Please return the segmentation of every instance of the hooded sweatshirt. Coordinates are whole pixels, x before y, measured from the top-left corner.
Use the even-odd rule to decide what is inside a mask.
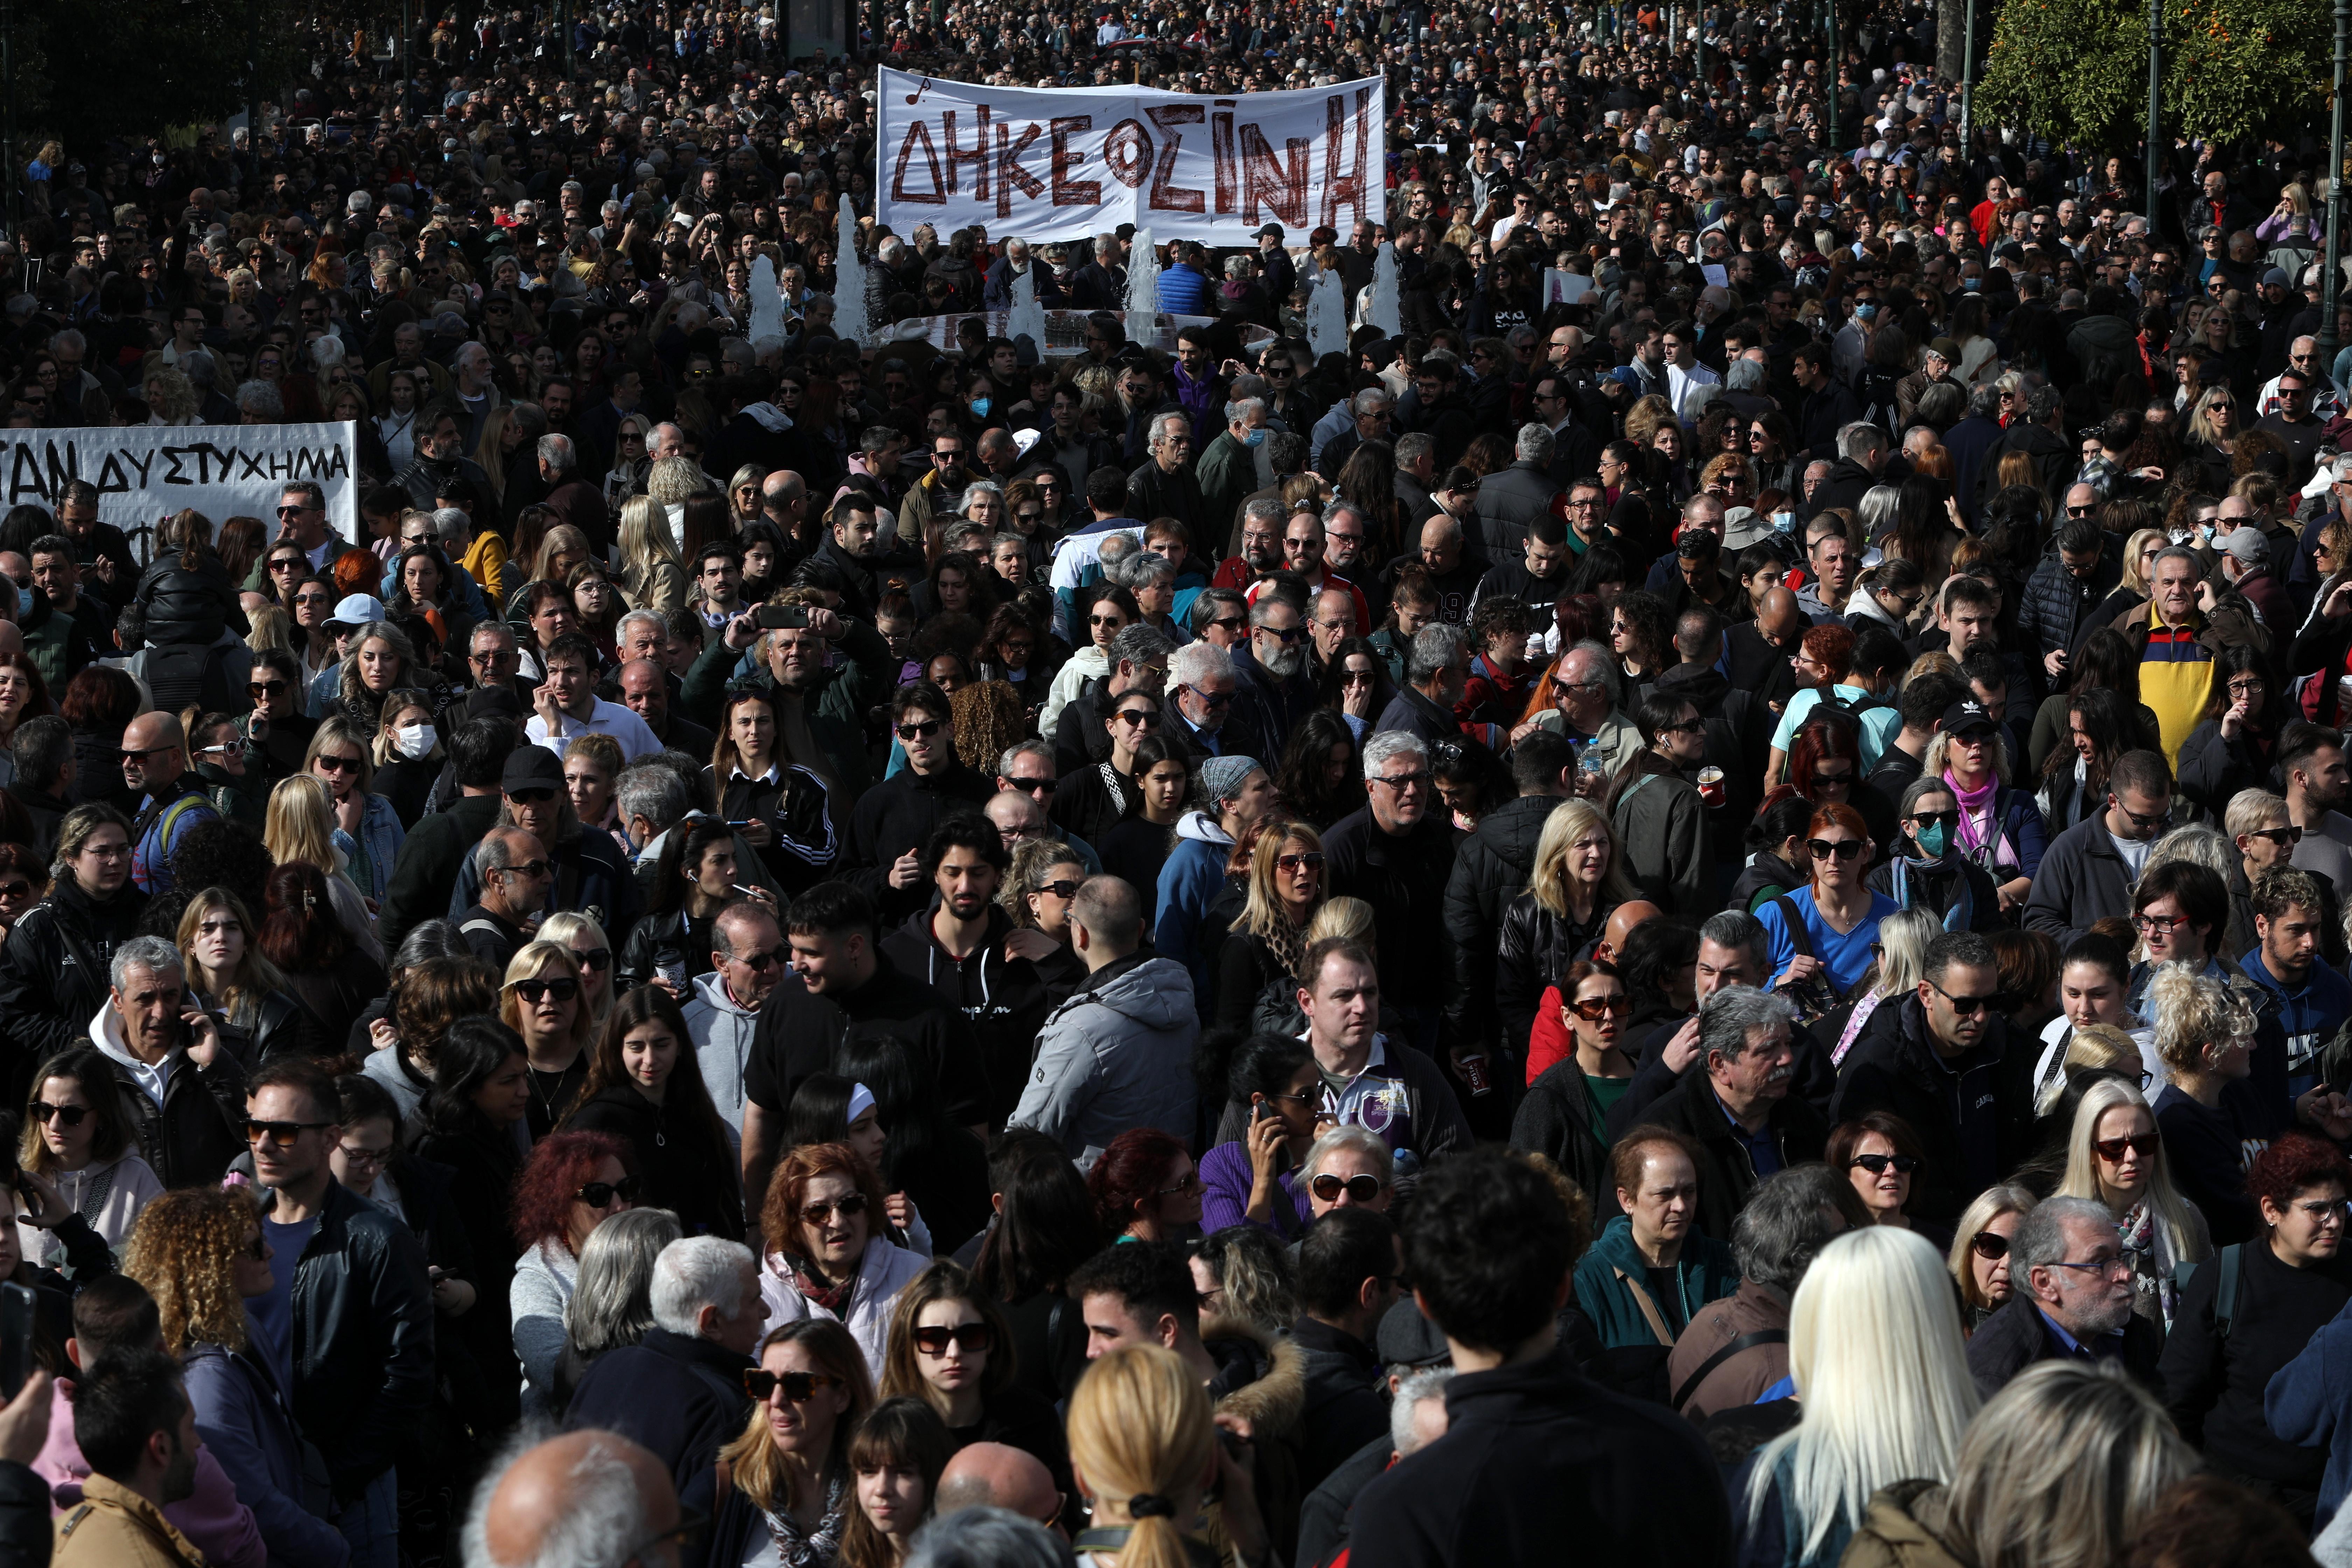
[[[1196,1092],[1189,1068],[1199,1030],[1192,984],[1186,968],[1145,948],[1112,961],[1095,972],[1049,1016],[1038,1033],[1036,1057],[1012,1121],[1055,1136],[1073,1157],[1087,1166],[1121,1131],[1150,1125],[1182,1140],[1192,1136]]]
[[[724,976],[715,971],[694,980],[682,1016],[697,1053],[698,1068],[713,1102],[730,1131],[730,1141],[739,1145],[744,1112],[743,1072],[751,1051],[758,1021],[758,1009],[745,1009],[729,994]]]
[[[1225,882],[1225,863],[1234,842],[1213,818],[1195,809],[1181,817],[1176,828],[1177,843],[1162,865],[1153,929],[1153,946],[1160,955],[1184,965],[1192,975],[1196,995],[1208,994],[1207,955],[1196,940],[1199,924]]]
[[[939,1002],[961,1012],[979,1041],[987,1087],[985,1121],[998,1126],[1019,1100],[1038,1026],[1048,1011],[1044,984],[1030,961],[1006,958],[1005,943],[1014,928],[1009,916],[998,904],[989,903],[984,937],[960,959],[950,953],[934,934],[931,923],[940,905],[935,896],[929,907],[913,915],[883,940],[882,951],[904,974],[927,985]]]

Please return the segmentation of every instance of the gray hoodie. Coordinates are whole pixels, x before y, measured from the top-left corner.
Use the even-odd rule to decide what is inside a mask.
[[[1106,964],[1054,1010],[1039,1031],[1035,1058],[1012,1122],[1053,1135],[1085,1167],[1120,1132],[1137,1126],[1153,1126],[1182,1140],[1192,1136],[1195,1098],[1192,1062],[1199,1027],[1191,977],[1183,965],[1143,949]]]
[[[758,1023],[758,1011],[743,1009],[728,994],[723,976],[716,972],[696,978],[681,1012],[697,1053],[698,1067],[713,1103],[730,1129],[731,1141],[739,1145],[745,1102],[743,1085],[744,1070]]]

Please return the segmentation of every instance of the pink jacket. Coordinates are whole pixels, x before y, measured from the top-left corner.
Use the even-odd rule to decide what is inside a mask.
[[[209,1451],[199,1448],[193,1495],[163,1510],[167,1521],[203,1551],[212,1568],[268,1568],[268,1553],[251,1510],[238,1500],[233,1483]],[[61,1513],[82,1500],[82,1483],[91,1470],[79,1448],[74,1431],[70,1380],[61,1376],[54,1381],[52,1411],[47,1443],[32,1467],[48,1486],[55,1512]]]

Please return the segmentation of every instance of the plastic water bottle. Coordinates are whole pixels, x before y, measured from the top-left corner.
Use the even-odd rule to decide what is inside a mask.
[[[1605,764],[1600,752],[1599,744],[1597,741],[1585,743],[1579,759],[1579,770],[1581,780],[1589,785],[1596,785],[1605,777]]]

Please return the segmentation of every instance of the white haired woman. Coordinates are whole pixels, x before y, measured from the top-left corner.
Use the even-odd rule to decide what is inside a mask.
[[[1879,1226],[1847,1233],[1825,1246],[1794,1293],[1789,1329],[1789,1372],[1803,1413],[1798,1426],[1757,1451],[1730,1482],[1742,1563],[1781,1563],[1792,1568],[1836,1568],[1874,1492],[1906,1479],[1948,1481],[1979,1398],[1969,1373],[1952,1288],[1935,1247],[1906,1229]]]

